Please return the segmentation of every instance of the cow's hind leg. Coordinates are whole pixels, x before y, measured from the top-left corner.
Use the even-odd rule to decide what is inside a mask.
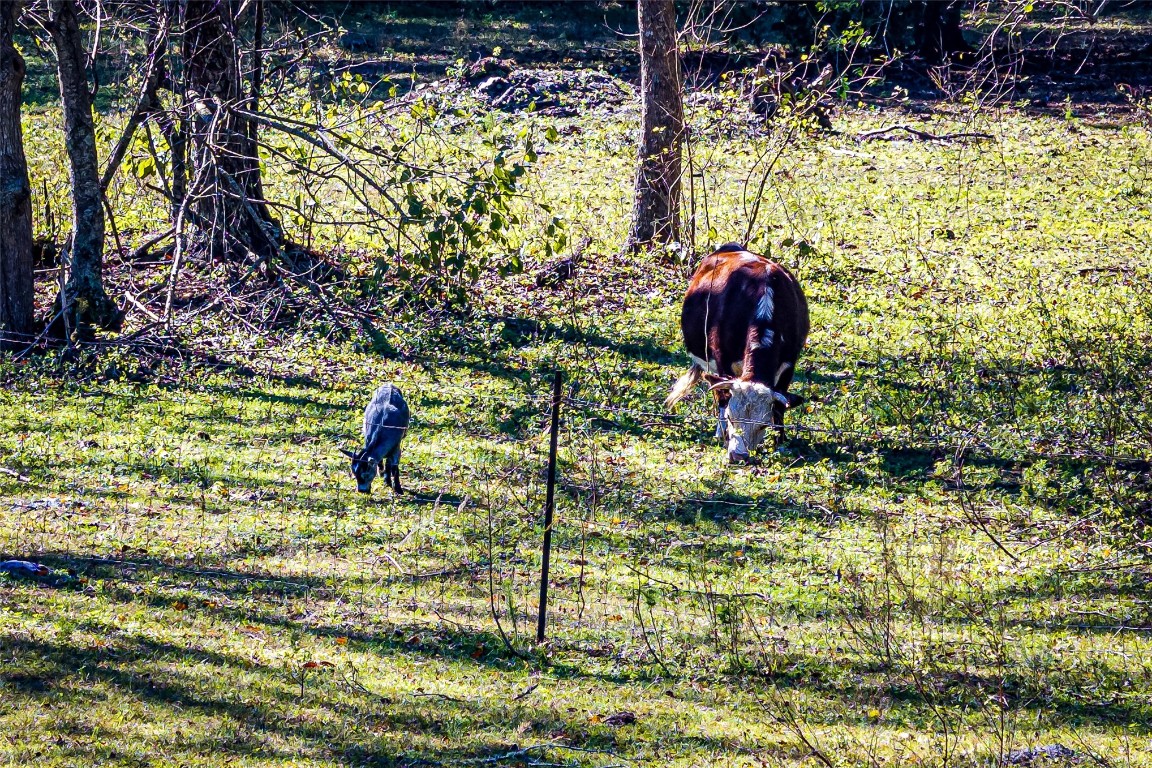
[[[787,407],[777,400],[773,404],[773,426],[775,441],[774,447],[778,449],[787,441],[787,434],[784,429],[784,417]],[[795,369],[794,365],[786,363],[779,368],[774,390],[778,393],[788,398],[787,392],[792,382]]]
[[[787,434],[784,428],[784,418],[785,408],[781,403],[777,402],[773,404],[773,413],[772,418],[773,422],[774,442],[774,447],[778,449],[787,441]]]

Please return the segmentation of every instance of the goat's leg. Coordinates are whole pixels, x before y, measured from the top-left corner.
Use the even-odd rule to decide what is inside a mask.
[[[399,469],[400,453],[399,445],[388,455],[387,462],[388,480],[396,493],[402,492]]]

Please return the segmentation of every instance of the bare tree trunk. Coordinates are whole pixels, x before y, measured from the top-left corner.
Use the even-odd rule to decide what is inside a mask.
[[[85,329],[91,326],[119,330],[123,314],[105,292],[103,282],[104,214],[92,111],[92,94],[89,88],[84,48],[74,0],[51,0],[49,26],[58,60],[58,74],[64,121],[66,151],[69,157],[71,189],[73,205],[73,226],[67,251],[68,276],[60,300],[66,328]]]
[[[679,209],[682,163],[683,123],[682,88],[674,0],[638,0],[641,58],[642,129],[632,225],[627,247],[633,250],[654,242],[671,242],[679,239]]]
[[[184,8],[183,53],[188,99],[194,109],[189,127],[192,141],[190,170],[195,189],[190,188],[190,218],[202,237],[198,244],[215,260],[241,259],[249,253],[263,257],[277,252],[282,238],[281,229],[269,212],[263,198],[255,132],[248,119],[234,113],[233,107],[244,107],[251,97],[244,93],[241,75],[234,0],[188,0]]]
[[[28,340],[24,336],[33,332],[34,312],[34,297],[31,192],[23,146],[20,114],[25,64],[13,41],[16,20],[21,11],[22,2],[18,0],[0,0],[0,347]]]

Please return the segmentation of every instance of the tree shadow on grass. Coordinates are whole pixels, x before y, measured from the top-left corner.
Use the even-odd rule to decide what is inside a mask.
[[[325,587],[328,581],[318,577],[298,576],[286,577],[268,573],[239,571],[215,567],[196,568],[185,565],[177,565],[147,556],[117,558],[97,555],[84,555],[63,551],[41,553],[37,559],[47,566],[75,571],[88,577],[116,582],[132,580],[137,572],[149,572],[156,575],[165,574],[171,578],[181,577],[196,582],[232,585],[225,591],[248,597],[297,595]]]
[[[5,686],[18,696],[78,695],[78,670],[86,670],[84,680],[108,683],[132,697],[173,708],[172,718],[191,712],[238,723],[253,732],[300,745],[294,749],[311,749],[326,743],[339,754],[389,765],[411,761],[417,752],[382,752],[371,734],[350,731],[333,737],[332,723],[367,718],[378,729],[412,729],[444,740],[454,734],[503,728],[526,719],[572,735],[574,745],[612,745],[612,739],[590,727],[581,716],[563,717],[552,708],[514,704],[506,699],[417,698],[411,694],[376,691],[345,696],[333,688],[336,672],[319,671],[305,680],[304,699],[297,702],[298,668],[274,666],[237,654],[136,635],[125,638],[121,628],[88,619],[78,628],[114,639],[110,648],[20,637],[0,640],[18,664],[4,671]],[[343,637],[348,651],[369,652],[382,658],[412,656],[507,672],[514,660],[500,651],[501,641],[494,632],[428,624],[398,624],[383,632],[351,628],[336,622],[315,622],[286,615],[290,603],[278,600],[272,611],[192,603],[180,609],[180,595],[142,595],[126,589],[102,589],[100,593],[127,605],[143,603],[156,610],[210,618],[226,625],[287,629],[334,641]],[[802,687],[839,698],[882,695],[910,706],[939,705],[941,700],[980,702],[995,694],[1005,694],[1013,709],[1054,714],[1064,721],[1097,725],[1122,724],[1147,729],[1147,707],[1137,701],[1081,701],[1062,692],[1037,687],[1021,674],[957,673],[943,668],[928,674],[931,696],[913,686],[890,681],[881,688],[855,688],[801,674],[774,678],[775,684]],[[623,688],[660,675],[635,659],[618,673],[602,673],[561,664],[550,667],[557,679],[596,679]],[[507,748],[497,740],[479,748],[439,747],[419,759],[487,757]],[[195,677],[173,666],[185,661],[234,681],[227,692],[212,688],[198,672]],[[301,722],[283,714],[296,705],[318,714]],[[720,685],[759,686],[756,682],[735,677]],[[84,698],[85,711],[100,701]],[[244,740],[227,748],[244,750]],[[253,749],[268,742],[255,738]],[[275,703],[260,704],[260,697]]]
[[[506,742],[462,737],[462,743],[481,741],[481,746],[442,746],[450,737],[504,729],[526,717],[579,733],[579,722],[565,720],[542,708],[487,701],[446,698],[431,700],[404,695],[393,697],[360,691],[341,693],[334,683],[336,673],[317,673],[301,687],[291,670],[252,663],[240,658],[137,636],[101,649],[48,640],[5,637],[0,645],[36,672],[5,670],[0,676],[5,689],[14,678],[20,695],[34,700],[50,694],[57,712],[75,707],[75,716],[87,722],[98,717],[111,696],[89,688],[93,683],[110,686],[117,695],[149,704],[149,717],[178,724],[193,737],[177,745],[193,750],[197,742],[211,743],[214,752],[286,760],[324,756],[351,759],[360,764],[391,766],[438,763],[445,758],[468,759],[508,750]],[[71,754],[109,759],[112,752],[130,749],[139,739],[111,724],[103,728],[99,742],[91,738],[91,726],[79,728],[56,744]],[[411,735],[404,750],[384,746],[377,734],[390,732]],[[205,679],[195,670],[209,664],[217,674]],[[212,684],[221,676],[233,681],[226,687]],[[585,743],[594,745],[598,740],[586,732]],[[67,736],[69,727],[54,732]],[[189,671],[178,665],[189,662]]]
[[[194,640],[185,645],[140,634],[126,636],[122,627],[89,622],[80,628],[112,639],[104,644],[0,635],[0,649],[18,661],[0,672],[0,686],[16,696],[37,699],[50,695],[58,708],[75,708],[77,717],[100,717],[99,708],[117,699],[91,685],[107,684],[121,694],[154,705],[148,717],[180,723],[193,734],[199,725],[195,716],[208,716],[212,726],[244,731],[286,743],[280,756],[286,758],[318,749],[384,765],[451,759],[471,761],[515,748],[495,737],[471,738],[470,734],[505,731],[510,738],[515,724],[529,722],[542,733],[566,733],[568,743],[589,748],[611,748],[615,741],[609,729],[590,726],[581,711],[566,718],[545,704],[518,703],[516,698],[471,697],[458,698],[404,686],[400,691],[364,687],[354,667],[317,667],[310,673],[303,664],[308,655],[279,664],[258,661],[248,655],[204,649]],[[237,626],[258,627],[284,626],[331,639],[341,638],[347,650],[381,655],[426,657],[507,672],[509,668],[499,655],[484,650],[500,643],[492,633],[407,625],[383,636],[332,626],[309,626],[268,616],[239,614],[215,608],[212,615]],[[381,752],[376,733],[391,731],[432,736],[428,746]],[[268,743],[264,737],[218,746],[243,753]],[[172,605],[149,597],[143,599],[154,608],[171,609]],[[115,749],[118,739],[114,726],[104,737]],[[624,687],[635,681],[629,675],[608,682]],[[116,597],[135,603],[143,598],[124,594]],[[460,738],[460,746],[450,746],[452,736]]]
[[[469,627],[454,621],[424,622],[390,618],[382,624],[373,612],[350,613],[342,620],[319,621],[297,609],[299,605],[321,602],[344,603],[365,590],[435,580],[452,581],[482,572],[487,563],[469,563],[429,574],[392,574],[383,578],[370,574],[347,576],[298,576],[286,577],[229,569],[222,565],[200,569],[177,566],[150,558],[117,559],[58,552],[44,554],[37,559],[55,568],[67,568],[98,584],[101,597],[124,607],[108,609],[127,612],[131,605],[146,605],[153,611],[190,620],[205,618],[235,627],[277,628],[310,635],[381,656],[405,655],[458,663],[499,672],[545,665],[561,676],[586,677],[617,685],[658,676],[654,670],[590,671],[532,656],[524,641],[514,638],[518,651],[509,650],[498,630]],[[118,626],[89,622],[84,628],[97,634],[115,635],[121,631]],[[491,622],[486,609],[468,614],[483,622]],[[44,586],[30,581],[23,584],[36,590]],[[154,588],[140,589],[150,583]]]
[[[515,349],[554,340],[615,353],[630,360],[668,365],[683,365],[687,356],[672,351],[650,339],[638,342],[623,341],[605,336],[596,331],[584,330],[532,318],[505,316],[492,319],[503,324],[502,338]]]
[[[665,509],[665,515],[683,523],[702,518],[728,529],[737,522],[742,524],[762,520],[817,520],[821,522],[833,522],[827,512],[786,499],[776,494],[749,494],[726,490],[710,494],[681,496],[672,500]]]
[[[1032,572],[1019,577],[1018,582],[1001,588],[993,594],[997,600],[1084,600],[1118,598],[1138,601],[1145,611],[1143,620],[1146,624],[1152,617],[1148,612],[1148,607],[1152,605],[1152,581],[1149,577],[1147,564],[1135,563],[1127,571],[1119,570],[1079,573],[1063,571]],[[1118,620],[1105,616],[1100,616],[1098,611],[1087,611],[1073,624],[1089,626],[1093,623],[1118,624]]]

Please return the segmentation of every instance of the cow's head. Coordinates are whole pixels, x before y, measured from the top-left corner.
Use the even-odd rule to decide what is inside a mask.
[[[727,447],[730,463],[750,463],[752,451],[758,448],[769,427],[782,427],[784,410],[802,403],[803,399],[795,395],[777,392],[762,383],[737,379],[726,379],[713,384],[712,389],[728,393],[729,397],[726,409],[727,433]]]
[[[365,450],[353,451],[341,449],[342,453],[351,459],[351,472],[356,480],[358,491],[366,494],[371,492],[371,485],[378,473],[378,463],[371,458]]]

